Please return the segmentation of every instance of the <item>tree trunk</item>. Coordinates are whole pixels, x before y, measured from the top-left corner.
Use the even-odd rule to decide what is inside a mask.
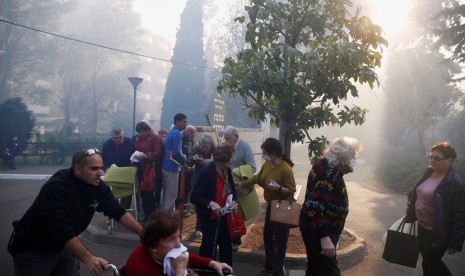
[[[283,147],[283,150],[285,155],[290,158],[291,150],[291,138],[290,134],[288,130],[289,123],[284,120],[280,119],[279,124],[279,139]]]

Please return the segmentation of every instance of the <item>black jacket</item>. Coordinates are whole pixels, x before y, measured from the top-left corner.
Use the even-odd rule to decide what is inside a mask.
[[[451,168],[435,190],[434,206],[435,210],[435,222],[433,228],[435,235],[434,247],[442,248],[452,248],[460,250],[461,252],[465,238],[465,185],[461,178],[456,174],[453,168]],[[413,188],[409,196],[408,207],[406,213],[406,222],[412,222],[416,220],[415,204],[417,197],[416,188],[432,174],[431,168],[428,168],[422,177]]]
[[[102,212],[108,216],[118,220],[124,215],[125,209],[119,205],[112,193],[108,185],[101,181],[99,186],[94,186],[84,182],[76,178],[71,169],[65,169],[57,172],[44,184],[32,205],[26,212],[19,222],[19,226],[23,232],[27,249],[46,254],[56,253],[64,249],[64,245],[72,238],[77,236],[85,230],[91,221],[95,211]]]
[[[198,217],[201,221],[209,220],[212,212],[208,207],[208,205],[211,201],[215,201],[216,193],[216,179],[217,175],[216,166],[214,160],[203,167],[198,176],[197,181],[192,190],[190,197],[191,202],[196,205],[196,209]],[[231,192],[233,195],[233,200],[237,201],[236,192],[234,182],[232,178],[232,172],[230,168],[228,168],[228,182],[231,188]]]

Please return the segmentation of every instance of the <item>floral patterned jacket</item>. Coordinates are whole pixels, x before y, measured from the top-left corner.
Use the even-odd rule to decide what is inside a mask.
[[[302,209],[301,218],[301,223],[308,223],[310,227],[318,230],[320,238],[327,236],[338,235],[342,232],[349,209],[348,206],[348,196],[345,183],[343,178],[343,174],[338,170],[337,166],[330,164],[327,159],[321,159],[315,163],[310,172],[308,178],[305,199]]]

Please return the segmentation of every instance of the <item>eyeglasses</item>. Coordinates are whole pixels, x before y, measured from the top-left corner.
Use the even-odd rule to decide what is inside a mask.
[[[94,154],[99,154],[100,156],[100,153],[98,149],[92,148],[90,149],[89,149],[82,154],[79,158],[77,162],[77,164],[79,164],[85,156],[90,156]]]
[[[429,156],[428,154],[428,159],[432,161],[442,161],[447,159],[448,158],[443,158],[436,156],[434,156],[430,154]]]

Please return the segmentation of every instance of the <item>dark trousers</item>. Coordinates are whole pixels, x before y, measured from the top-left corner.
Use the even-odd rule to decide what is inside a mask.
[[[441,248],[433,247],[434,239],[434,232],[430,230],[426,229],[419,225],[418,226],[418,241],[419,249],[423,259],[422,261],[423,275],[426,276],[451,276],[451,273],[443,261],[441,260],[444,254],[445,254],[446,248]]]
[[[216,259],[214,255],[215,239],[219,248],[219,252],[220,262],[224,262],[232,266],[232,251],[231,240],[228,231],[226,217],[222,216],[220,220],[216,220],[204,219],[202,217],[201,223],[201,227],[203,236],[201,245],[199,249],[199,255],[205,257],[212,258]]]
[[[154,192],[148,192],[140,191],[140,197],[142,201],[142,208],[144,212],[144,216],[145,220],[148,220],[151,214],[156,210],[156,206]]]
[[[150,216],[156,209],[156,200],[154,192],[151,192],[139,191],[139,198],[141,199],[142,203],[141,205],[144,213],[144,220],[148,220]],[[144,176],[143,170],[138,170],[137,172],[139,183],[142,183]]]
[[[264,245],[265,251],[265,269],[274,269],[273,275],[283,275],[283,268],[287,247],[290,230],[289,227],[285,227],[271,224],[270,221],[270,206],[268,205],[266,210],[265,221],[263,232]]]
[[[16,254],[14,260],[14,268],[16,276],[27,276],[31,275],[44,276],[73,276],[77,275],[77,260],[72,254],[64,250],[54,254],[42,254],[29,250],[24,251]]]
[[[321,246],[320,235],[318,230],[309,227],[308,221],[305,217],[301,215],[300,220],[300,229],[304,243],[306,248],[307,256],[307,263],[306,276],[339,276],[341,275],[337,259],[336,257],[332,258],[325,256],[321,255],[322,248]],[[331,240],[336,247],[339,239],[339,235],[330,235]]]

